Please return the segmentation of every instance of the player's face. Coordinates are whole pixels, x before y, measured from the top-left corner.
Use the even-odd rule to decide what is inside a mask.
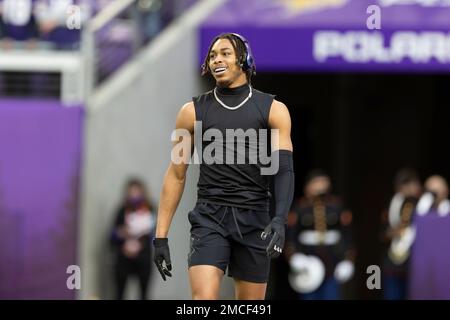
[[[238,64],[238,59],[232,44],[229,39],[220,39],[216,41],[211,50],[209,56],[209,66],[211,73],[214,77],[219,85],[228,86],[238,81],[243,79],[244,76],[246,82],[245,74],[242,69]]]

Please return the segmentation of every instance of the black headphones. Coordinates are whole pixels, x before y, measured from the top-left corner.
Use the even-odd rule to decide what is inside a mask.
[[[239,63],[243,70],[246,71],[250,69],[252,70],[252,75],[256,75],[256,67],[249,43],[246,38],[236,33],[229,33],[232,35],[237,39],[243,43],[245,47],[245,57],[244,61],[239,61]],[[203,75],[209,72],[208,68],[207,63],[204,63],[201,67],[202,71],[202,75]]]
[[[245,72],[249,69],[253,70],[252,71],[252,75],[256,73],[256,68],[254,60],[249,43],[244,37],[236,33],[230,33],[233,35],[241,41],[244,45],[246,49],[246,54],[245,59],[241,65],[241,66]]]

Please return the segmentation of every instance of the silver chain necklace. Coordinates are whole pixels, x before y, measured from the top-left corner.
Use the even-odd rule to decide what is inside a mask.
[[[231,110],[235,110],[239,108],[247,102],[252,96],[252,88],[249,84],[249,94],[247,98],[243,100],[240,104],[234,107],[231,107],[227,105],[222,101],[218,98],[217,93],[216,94],[217,87],[215,87],[213,92],[215,97],[216,101],[220,104],[225,108]]]

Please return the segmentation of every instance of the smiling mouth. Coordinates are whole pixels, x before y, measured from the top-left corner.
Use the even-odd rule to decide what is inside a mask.
[[[213,69],[214,74],[219,75],[224,73],[227,69],[226,67],[216,67],[218,68]]]

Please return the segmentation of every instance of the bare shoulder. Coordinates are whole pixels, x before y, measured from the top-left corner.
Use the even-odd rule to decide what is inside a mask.
[[[194,128],[195,118],[196,120],[195,111],[195,110],[193,102],[188,102],[183,105],[180,109],[177,116],[176,123],[176,127],[179,128],[184,128],[190,130]]]
[[[284,103],[274,99],[272,103],[269,115],[269,123],[270,127],[274,128],[278,128],[282,126],[290,125],[291,121],[290,115],[289,111],[287,107]]]
[[[194,104],[191,100],[190,102],[185,103],[181,108],[179,113],[181,116],[193,118],[195,119],[195,109]]]
[[[272,109],[273,107],[277,108],[286,109],[287,111],[287,106],[282,102],[275,99],[274,99],[272,103]]]
[[[282,102],[275,99],[274,99],[271,106],[271,113],[280,114],[289,114],[289,111],[286,105]]]

